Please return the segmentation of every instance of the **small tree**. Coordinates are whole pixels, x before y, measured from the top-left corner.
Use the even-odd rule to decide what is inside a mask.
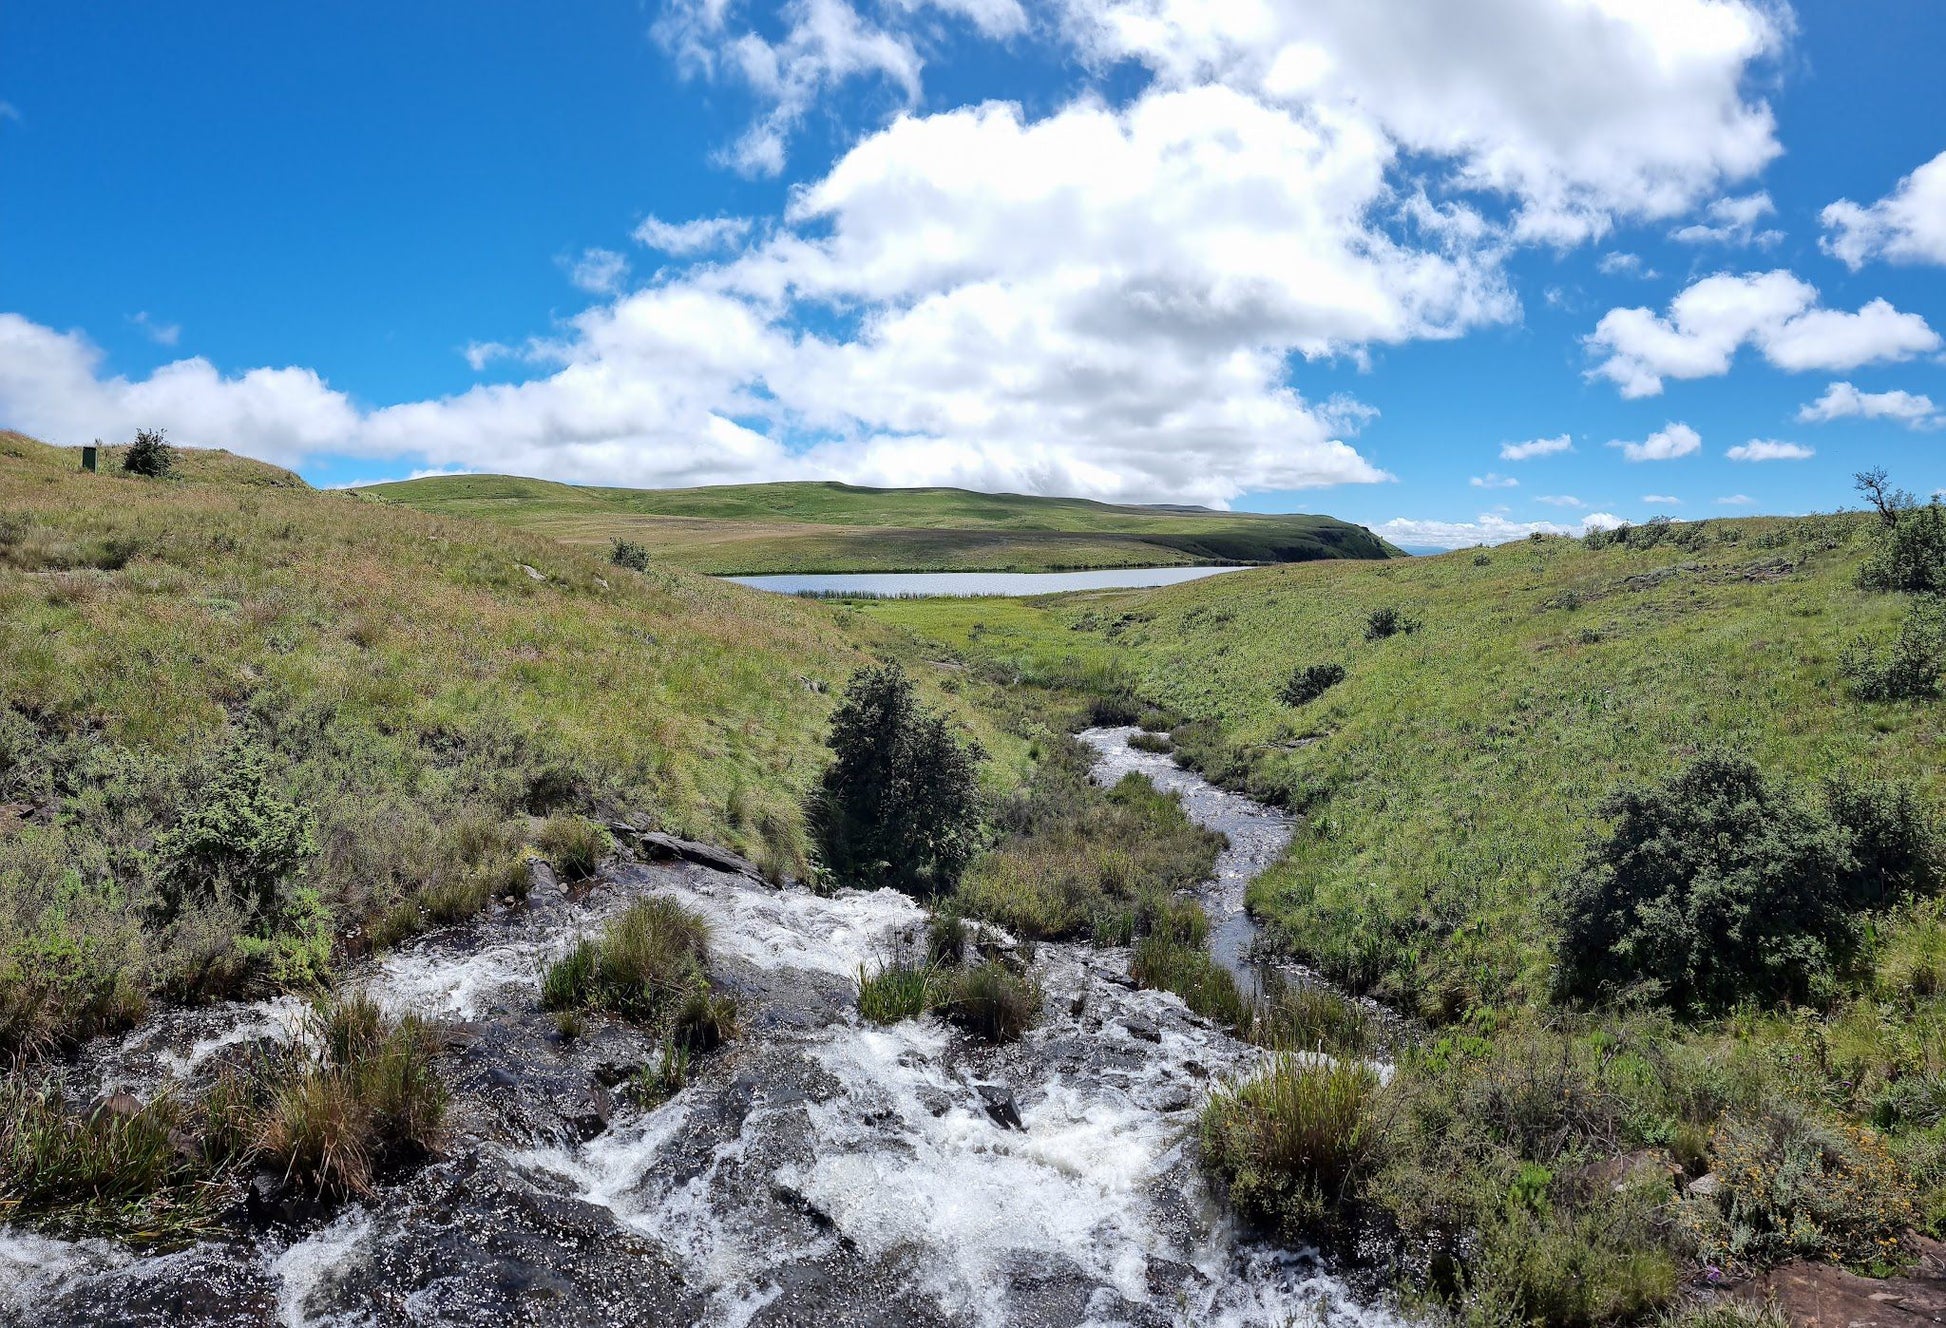
[[[617,537],[613,542],[611,552],[611,561],[614,565],[637,571],[645,571],[649,564],[649,553],[646,547],[638,543]]]
[[[1286,706],[1300,706],[1316,698],[1345,678],[1346,670],[1342,665],[1335,663],[1322,663],[1297,667],[1279,690],[1279,698]]]
[[[139,429],[123,457],[123,468],[126,472],[153,477],[165,476],[173,470],[176,459],[176,450],[166,440],[166,429]]]
[[[950,889],[977,849],[980,823],[977,765],[984,755],[976,744],[963,743],[951,733],[945,715],[921,705],[911,678],[895,663],[859,671],[848,683],[843,700],[831,718],[829,744],[836,758],[826,772],[812,808],[827,864],[840,878],[867,887],[891,886],[918,895]]]
[[[1367,641],[1376,641],[1400,634],[1410,634],[1418,631],[1422,625],[1420,620],[1405,615],[1396,606],[1385,606],[1369,612],[1364,629],[1364,636]]]
[[[1807,804],[1770,781],[1744,755],[1706,752],[1662,787],[1621,790],[1601,810],[1615,821],[1612,834],[1591,846],[1586,866],[1563,897],[1560,984],[1567,995],[1591,997],[1646,982],[1669,1007],[1686,1014],[1724,1011],[1744,1001],[1802,1001],[1854,953],[1866,913],[1936,884],[1937,838],[1933,823],[1908,792],[1877,785],[1828,784],[1823,808]]]
[[[276,923],[280,887],[317,849],[315,815],[283,795],[272,781],[268,757],[255,745],[240,744],[226,755],[222,768],[201,786],[191,807],[157,839],[155,847],[165,915],[172,916],[188,901],[231,894],[247,904],[257,925],[266,930]]]

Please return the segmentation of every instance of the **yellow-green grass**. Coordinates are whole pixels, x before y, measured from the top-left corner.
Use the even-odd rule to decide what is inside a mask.
[[[1928,703],[1861,704],[1845,690],[1838,655],[1855,636],[1889,637],[1906,606],[1899,597],[1862,593],[1854,582],[1870,541],[1862,518],[1707,522],[1700,547],[1592,548],[1561,538],[1389,563],[1315,563],[1242,572],[1176,587],[1021,601],[881,601],[856,612],[937,638],[1001,671],[1102,676],[1196,722],[1178,732],[1178,748],[1226,780],[1310,812],[1286,860],[1254,885],[1250,900],[1295,946],[1340,979],[1435,1015],[1545,996],[1553,937],[1546,909],[1597,828],[1600,800],[1622,784],[1659,780],[1701,747],[1719,743],[1747,751],[1769,772],[1808,785],[1831,773],[1911,779],[1934,804],[1946,793],[1937,758],[1943,711]],[[1276,693],[1295,666],[1341,662],[1346,680],[1301,708],[1281,704]],[[1390,605],[1424,622],[1418,632],[1365,641],[1366,615]]]
[[[112,452],[97,475],[80,472],[77,452],[0,433],[0,956],[0,1045],[57,1041],[139,1016],[144,994],[247,978],[230,951],[242,933],[245,966],[279,981],[320,977],[333,950],[358,949],[451,916],[448,898],[484,902],[507,876],[495,823],[531,835],[526,816],[558,811],[632,819],[741,850],[778,873],[808,865],[802,801],[823,767],[825,719],[845,678],[895,637],[867,620],[663,567],[635,574],[543,537],[310,488],[285,472],[222,453],[184,451],[175,477],[157,480],[121,474]],[[315,821],[316,851],[281,889],[279,917],[248,920],[214,894],[158,922],[156,842],[243,742],[269,753],[278,791]],[[1029,746],[953,701],[970,732],[995,756],[987,775],[998,789],[1017,777]],[[976,685],[924,669],[926,688]],[[459,862],[473,841],[495,849]]]
[[[586,487],[505,476],[444,476],[371,486],[363,492],[434,513],[486,517],[572,543],[603,547],[619,537],[642,545],[659,561],[720,575],[870,571],[1004,570],[1029,571],[1392,556],[1396,551],[1365,529],[1327,517],[1120,506],[1084,500],[981,493],[954,489],[873,489],[830,483],[800,482],[674,490],[638,490]]]

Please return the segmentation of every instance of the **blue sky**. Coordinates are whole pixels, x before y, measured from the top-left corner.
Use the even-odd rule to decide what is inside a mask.
[[[1511,537],[1542,523],[1829,508],[1850,500],[1849,473],[1879,463],[1921,494],[1946,485],[1946,92],[1937,76],[1946,7],[1870,0],[1785,7],[1743,0],[1485,0],[1463,7],[1404,0],[1053,0],[809,0],[773,7],[712,0],[558,5],[60,5],[29,1],[0,15],[0,423],[64,443],[164,423],[177,439],[265,456],[324,484],[463,468],[657,486],[809,476],[1334,512],[1419,546]],[[1568,449],[1510,458],[1502,447],[1566,436]]]

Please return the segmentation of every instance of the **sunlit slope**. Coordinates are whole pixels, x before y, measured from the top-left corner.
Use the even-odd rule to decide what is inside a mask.
[[[834,571],[1023,570],[1386,557],[1398,552],[1363,528],[1323,516],[1284,516],[1118,506],[1083,500],[987,494],[955,489],[874,489],[830,483],[785,483],[672,490],[637,490],[587,487],[502,476],[443,476],[372,486],[363,492],[439,514],[484,516],[572,543],[604,545],[616,537],[637,541],[663,561],[715,574]]]
[[[1182,732],[1184,749],[1217,773],[1310,813],[1286,864],[1259,883],[1254,899],[1298,949],[1344,980],[1435,1011],[1539,994],[1547,982],[1551,902],[1596,824],[1599,801],[1621,783],[1663,779],[1688,756],[1712,744],[1736,748],[1810,790],[1829,772],[1912,780],[1936,803],[1946,792],[1939,761],[1943,710],[1935,703],[1862,704],[1847,693],[1837,666],[1841,649],[1858,636],[1889,639],[1905,607],[1898,597],[1863,593],[1854,580],[1870,540],[1863,517],[1706,522],[1687,547],[1593,549],[1563,538],[1381,564],[1328,562],[1244,572],[1165,589],[1041,600],[869,604],[861,611],[947,641],[1015,676],[1127,684],[1138,697],[1199,721]],[[1295,666],[1336,662],[1348,677],[1308,705],[1291,707],[1277,693]],[[1367,615],[1388,606],[1423,622],[1418,631],[1367,641]]]

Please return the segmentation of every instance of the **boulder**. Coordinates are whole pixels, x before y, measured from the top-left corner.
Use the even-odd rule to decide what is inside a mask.
[[[1831,1265],[1799,1261],[1784,1265],[1739,1286],[1734,1294],[1748,1301],[1774,1303],[1795,1328],[1914,1328],[1946,1318],[1946,1282],[1930,1277],[1868,1278]]]
[[[676,860],[688,862],[721,872],[738,875],[760,881],[763,875],[754,864],[736,854],[701,842],[687,840],[660,832],[638,830],[625,824],[618,823],[610,826],[611,831],[634,842],[639,853],[651,860]]]
[[[1005,1129],[1025,1131],[1013,1090],[1003,1085],[977,1085],[976,1089],[986,1113],[995,1123]]]

